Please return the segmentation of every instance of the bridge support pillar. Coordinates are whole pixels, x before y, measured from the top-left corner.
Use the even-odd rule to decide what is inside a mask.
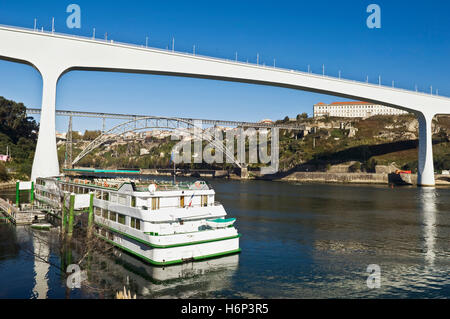
[[[242,166],[241,170],[241,174],[240,175],[241,179],[247,179],[249,178],[248,169],[246,166]]]
[[[435,186],[434,165],[433,159],[432,136],[432,121],[434,116],[432,114],[418,113],[419,129],[419,139],[418,174],[418,186]]]
[[[39,177],[44,177],[59,176],[59,166],[57,154],[55,122],[56,87],[59,75],[51,72],[48,73],[41,71],[43,83],[42,100],[42,105],[38,139],[33,163],[31,179],[33,182]]]

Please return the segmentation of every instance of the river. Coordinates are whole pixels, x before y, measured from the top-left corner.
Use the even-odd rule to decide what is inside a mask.
[[[81,289],[68,290],[59,269],[61,258],[60,250],[52,246],[59,239],[55,231],[45,233],[11,225],[0,220],[0,298],[110,298],[125,285],[140,298],[450,298],[450,189],[353,185],[308,184],[254,181],[209,180],[216,192],[216,199],[222,203],[230,216],[237,218],[237,227],[242,236],[240,240],[242,254],[207,261],[163,268],[149,266],[117,250],[107,254],[102,251],[95,254],[92,262],[98,266],[88,280],[82,282]],[[380,288],[368,287],[368,265],[379,265]],[[48,257],[49,264],[38,259],[31,253],[38,251]]]

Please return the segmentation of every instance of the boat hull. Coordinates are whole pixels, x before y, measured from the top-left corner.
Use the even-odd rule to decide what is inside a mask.
[[[230,237],[213,239],[209,241],[191,244],[185,244],[173,247],[163,248],[156,248],[135,239],[129,237],[123,234],[100,228],[100,231],[96,233],[98,237],[115,246],[153,265],[159,266],[163,266],[212,258],[238,253],[241,251],[239,247],[239,239],[240,235]]]

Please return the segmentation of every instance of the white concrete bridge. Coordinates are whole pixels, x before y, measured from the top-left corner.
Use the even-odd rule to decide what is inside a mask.
[[[282,87],[331,95],[358,100],[362,100],[405,110],[416,114],[419,121],[419,172],[418,185],[431,186],[435,185],[432,146],[432,136],[431,125],[433,117],[438,114],[450,114],[450,98],[389,87],[276,68],[190,54],[105,41],[17,28],[0,26],[0,59],[32,65],[40,72],[43,82],[42,111],[39,136],[33,165],[32,178],[59,175],[59,169],[56,146],[55,129],[55,110],[57,82],[62,75],[73,70],[85,70],[166,75],[229,81]]]

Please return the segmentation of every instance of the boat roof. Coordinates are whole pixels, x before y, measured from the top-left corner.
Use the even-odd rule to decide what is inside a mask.
[[[121,189],[125,185],[132,185],[133,191],[140,192],[149,192],[149,185],[154,185],[157,192],[164,191],[191,190],[209,190],[210,188],[205,181],[185,182],[179,182],[175,183],[168,181],[157,181],[155,180],[145,181],[129,179],[105,179],[97,178],[91,179],[73,178],[67,177],[58,177],[57,180],[67,183],[83,186],[105,189],[117,191]]]

